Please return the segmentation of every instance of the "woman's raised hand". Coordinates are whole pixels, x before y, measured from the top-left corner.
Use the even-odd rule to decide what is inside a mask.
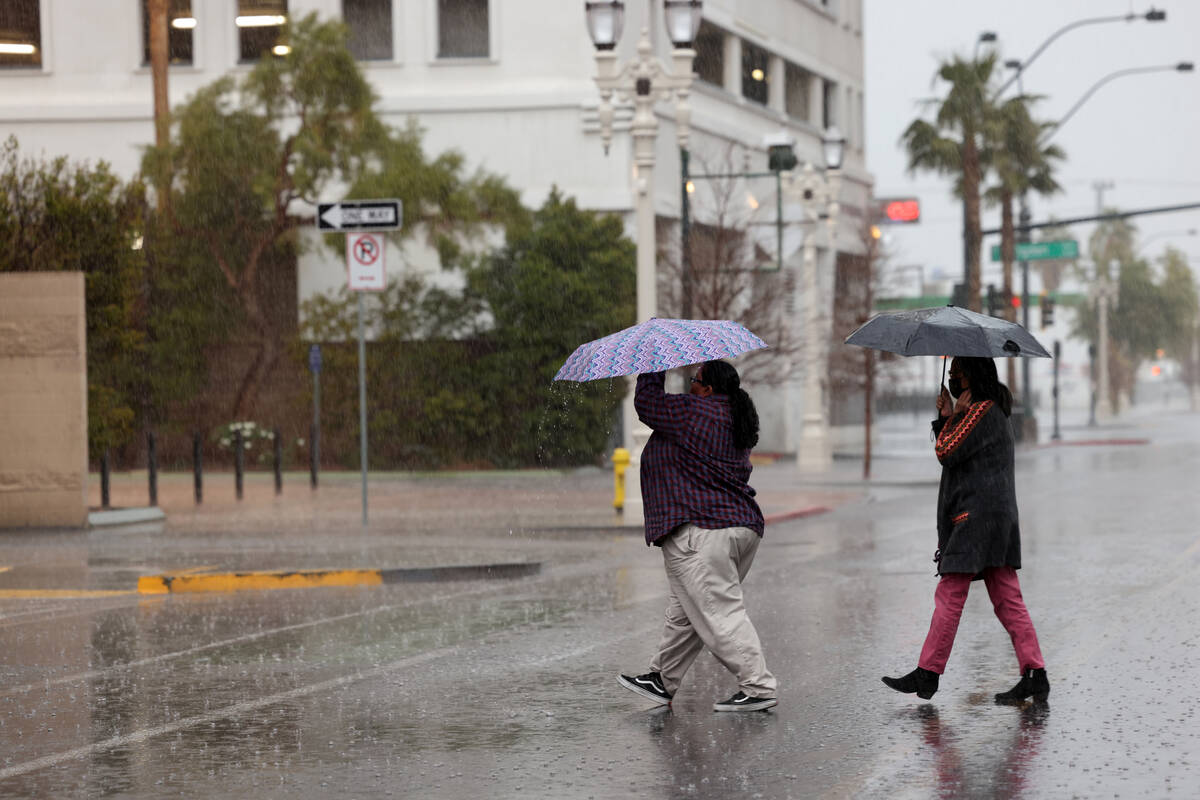
[[[942,385],[936,403],[937,410],[940,416],[947,417],[951,415],[951,410],[953,403],[946,387]]]

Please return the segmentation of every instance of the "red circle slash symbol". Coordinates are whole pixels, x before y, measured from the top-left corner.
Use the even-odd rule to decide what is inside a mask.
[[[379,256],[380,250],[373,239],[369,237],[364,237],[357,240],[354,245],[354,257],[360,264],[369,265],[375,262]]]

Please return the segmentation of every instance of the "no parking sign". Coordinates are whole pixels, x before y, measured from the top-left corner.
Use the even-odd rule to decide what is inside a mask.
[[[385,255],[385,242],[383,234],[354,232],[346,234],[348,287],[352,291],[382,291],[386,288]]]

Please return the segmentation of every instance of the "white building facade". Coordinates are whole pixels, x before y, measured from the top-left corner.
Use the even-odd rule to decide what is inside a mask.
[[[554,186],[585,208],[622,213],[632,236],[634,223],[633,168],[628,114],[618,110],[611,151],[606,155],[600,144],[594,50],[586,31],[583,0],[168,0],[171,17],[169,91],[172,107],[221,75],[244,69],[275,46],[279,20],[315,12],[323,18],[343,18],[350,28],[352,49],[378,94],[380,116],[397,126],[414,117],[425,131],[426,153],[459,150],[470,165],[504,177],[531,207],[540,205]],[[818,236],[819,317],[830,334],[836,253],[862,252],[860,231],[870,206],[871,180],[864,161],[862,0],[704,0],[690,105],[691,172],[736,165],[738,171],[764,172],[767,162],[764,137],[784,131],[795,140],[798,160],[822,165],[822,133],[833,124],[846,135],[837,248],[828,248],[823,226],[794,225],[795,207],[785,208],[784,269],[799,270],[804,235]],[[152,90],[147,48],[145,0],[5,0],[0,9],[0,138],[16,135],[25,154],[108,161],[121,176],[137,172],[143,147],[153,141]],[[681,205],[680,165],[672,102],[658,106],[659,125],[653,201],[660,231],[676,231]],[[764,426],[760,449],[794,453],[798,444],[801,392],[798,372],[795,379],[755,393]],[[668,64],[671,46],[663,28],[661,0],[627,0],[625,33],[616,50],[621,60],[632,56],[640,30],[648,25],[656,54]],[[321,249],[311,249],[298,264],[298,300],[343,286],[346,265]],[[752,221],[770,232],[761,248],[774,254],[775,193],[773,180],[745,183],[748,200],[759,208]],[[401,255],[388,255],[389,270],[437,271],[434,255],[412,244]],[[691,214],[705,223],[704,187],[698,187]],[[794,302],[797,322],[804,303]]]

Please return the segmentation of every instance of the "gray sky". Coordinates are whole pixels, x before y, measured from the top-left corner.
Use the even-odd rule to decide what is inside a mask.
[[[961,206],[950,194],[949,181],[927,172],[909,176],[899,139],[905,127],[920,113],[919,100],[945,94],[945,84],[931,84],[940,59],[955,54],[970,55],[981,30],[994,31],[1001,58],[1023,60],[1057,29],[1079,19],[1146,11],[1152,4],[1143,0],[865,0],[867,161],[876,178],[876,196],[917,195],[923,203],[920,225],[889,227],[892,264],[925,264],[927,279],[940,267],[949,277],[962,275]],[[1112,181],[1103,203],[1125,210],[1200,201],[1200,73],[1161,72],[1119,78],[1101,87],[1065,125],[1054,140],[1068,155],[1058,175],[1065,191],[1048,200],[1035,197],[1031,204],[1034,221],[1088,215],[1096,209],[1095,181]],[[1133,21],[1087,26],[1068,32],[1048,47],[1024,74],[1025,92],[1046,96],[1034,111],[1040,119],[1059,120],[1094,83],[1115,70],[1200,60],[1200,0],[1155,0],[1154,7],[1168,11],[1166,22]],[[1200,228],[1200,210],[1137,218],[1135,222],[1148,242],[1147,254],[1158,254],[1170,243],[1189,254],[1194,271],[1200,269],[1200,236],[1187,236],[1185,229]],[[985,240],[984,282],[998,282],[999,266],[991,263],[986,249],[999,240]],[[984,228],[999,226],[999,210],[984,208]],[[1075,237],[1083,243],[1091,227],[1075,226]]]

